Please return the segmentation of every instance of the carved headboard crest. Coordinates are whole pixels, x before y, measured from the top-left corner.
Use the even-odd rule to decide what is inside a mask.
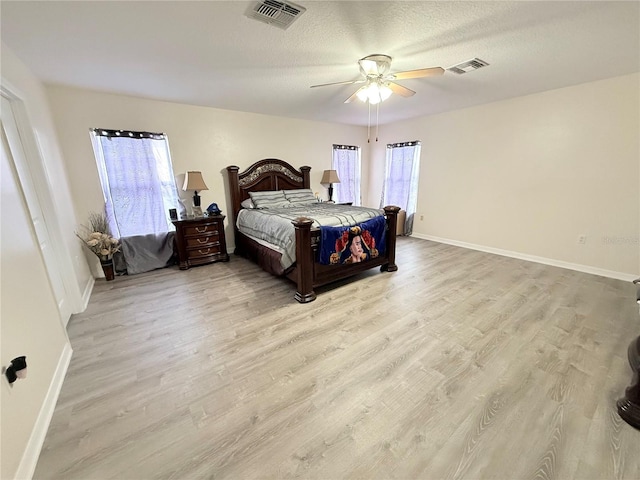
[[[231,204],[231,221],[236,229],[235,221],[241,208],[241,202],[249,197],[249,192],[253,191],[310,188],[310,173],[311,167],[303,166],[298,170],[288,163],[279,159],[269,158],[258,161],[240,173],[238,166],[227,166]]]
[[[261,165],[244,177],[239,179],[239,186],[242,187],[252,183],[262,175],[267,172],[278,172],[283,174],[291,179],[295,182],[303,183],[303,177],[295,174],[288,168],[279,164],[269,163],[267,164]]]

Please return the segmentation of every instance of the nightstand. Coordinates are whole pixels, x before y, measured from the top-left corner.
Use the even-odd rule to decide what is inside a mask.
[[[230,257],[227,253],[224,226],[225,215],[217,215],[193,219],[177,220],[172,222],[176,228],[176,234],[175,238],[179,260],[179,268],[184,270],[196,265],[201,265],[219,261],[228,261]]]

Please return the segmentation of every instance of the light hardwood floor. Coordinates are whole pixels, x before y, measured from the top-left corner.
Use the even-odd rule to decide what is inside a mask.
[[[632,378],[625,352],[630,341],[640,333],[640,323],[633,284],[417,239],[399,238],[396,273],[367,272],[354,281],[323,288],[314,303],[302,305],[293,301],[294,284],[270,276],[242,258],[183,271],[173,268],[97,283],[87,311],[70,319],[69,333],[74,353],[34,477],[74,479],[310,478],[322,479],[640,479],[640,434],[617,416],[615,404]]]

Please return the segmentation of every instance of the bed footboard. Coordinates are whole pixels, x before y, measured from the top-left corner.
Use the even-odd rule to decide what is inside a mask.
[[[296,242],[296,266],[288,277],[296,283],[297,287],[294,297],[299,303],[307,303],[316,299],[314,288],[323,285],[358,274],[376,266],[380,266],[381,271],[395,272],[398,268],[395,262],[397,215],[401,208],[394,206],[388,206],[384,208],[386,219],[386,251],[384,255],[366,262],[348,265],[322,265],[317,262],[320,230],[310,228],[313,222],[310,218],[301,217],[292,222],[295,228]]]

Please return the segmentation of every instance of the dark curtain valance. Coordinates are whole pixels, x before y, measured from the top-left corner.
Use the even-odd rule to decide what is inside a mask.
[[[356,150],[360,147],[355,146],[345,145],[341,145],[333,144],[333,149],[336,150]]]
[[[404,142],[389,144],[387,144],[387,148],[394,148],[410,146],[421,145],[420,141],[411,141],[409,142]]]
[[[149,138],[159,140],[166,138],[164,133],[141,132],[122,130],[117,130],[98,128],[94,128],[90,130],[97,136],[112,137],[119,137],[142,138]]]

